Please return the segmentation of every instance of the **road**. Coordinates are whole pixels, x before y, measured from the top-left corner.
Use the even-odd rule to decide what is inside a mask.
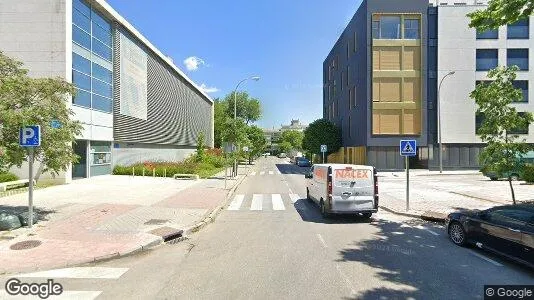
[[[534,272],[523,267],[481,251],[454,246],[448,239],[441,225],[380,212],[367,221],[354,217],[339,217],[324,219],[315,205],[304,199],[305,191],[304,173],[306,169],[291,165],[279,158],[260,158],[253,170],[238,188],[229,207],[218,216],[215,222],[180,243],[166,245],[144,253],[91,266],[82,274],[73,272],[61,274],[57,271],[36,275],[32,278],[18,277],[25,282],[44,282],[46,278],[53,278],[64,286],[66,296],[82,299],[160,299],[411,299],[483,299],[483,284],[528,284],[534,281]],[[2,286],[7,278],[1,278]]]

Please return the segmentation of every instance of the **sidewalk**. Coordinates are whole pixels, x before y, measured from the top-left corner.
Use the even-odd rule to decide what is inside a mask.
[[[381,173],[379,180],[380,207],[385,210],[407,215],[441,221],[450,213],[462,209],[485,209],[496,206],[512,204],[510,189],[507,181],[491,181],[477,172],[473,173],[466,171],[448,172],[440,176],[439,172],[431,174],[427,171],[410,176],[410,209],[406,212],[406,176],[402,173]],[[534,185],[527,185],[522,182],[513,182],[517,202],[525,202],[534,201]]]
[[[7,232],[0,230],[0,273],[16,273],[77,265],[126,255],[161,244],[166,236],[190,233],[203,224],[203,220],[216,214],[234,188],[242,181],[252,166],[240,165],[238,178],[227,180],[227,189],[225,190],[224,170],[212,179],[203,179],[194,181],[163,178],[120,176],[101,176],[88,179],[78,180],[69,185],[57,186],[35,191],[34,202],[37,213],[47,219],[34,225],[33,229],[23,228]],[[0,198],[0,210],[14,212],[27,210],[27,193]],[[14,251],[12,247],[24,249]]]

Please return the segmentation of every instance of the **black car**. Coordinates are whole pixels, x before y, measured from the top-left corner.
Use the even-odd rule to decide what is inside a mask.
[[[302,157],[298,157],[297,159],[296,157],[296,165],[300,167],[311,167],[311,162],[306,158]]]
[[[446,221],[446,227],[451,241],[457,245],[463,246],[470,244],[499,254],[528,266],[534,269],[534,204],[520,204],[495,207],[482,211],[469,211],[450,213]]]

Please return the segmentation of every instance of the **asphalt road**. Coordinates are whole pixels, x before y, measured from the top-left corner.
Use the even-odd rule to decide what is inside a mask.
[[[322,218],[317,207],[305,199],[304,169],[291,165],[279,159],[270,157],[258,160],[254,169],[235,192],[235,200],[214,222],[183,242],[166,245],[145,253],[91,266],[76,280],[73,275],[55,273],[39,274],[34,278],[19,278],[24,282],[44,282],[50,277],[63,285],[67,295],[81,299],[152,299],[483,299],[483,284],[528,284],[534,282],[534,271],[478,250],[457,247],[449,241],[441,225],[380,212],[367,221],[354,217]],[[4,285],[5,277],[0,282]]]

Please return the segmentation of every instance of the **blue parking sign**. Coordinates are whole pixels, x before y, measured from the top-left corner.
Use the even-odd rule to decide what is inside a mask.
[[[40,126],[38,125],[32,125],[30,126],[23,127],[20,129],[19,136],[19,145],[23,147],[39,147],[41,144],[41,135]]]
[[[401,156],[416,156],[416,152],[417,147],[416,144],[416,140],[401,140],[400,143],[400,152]]]

